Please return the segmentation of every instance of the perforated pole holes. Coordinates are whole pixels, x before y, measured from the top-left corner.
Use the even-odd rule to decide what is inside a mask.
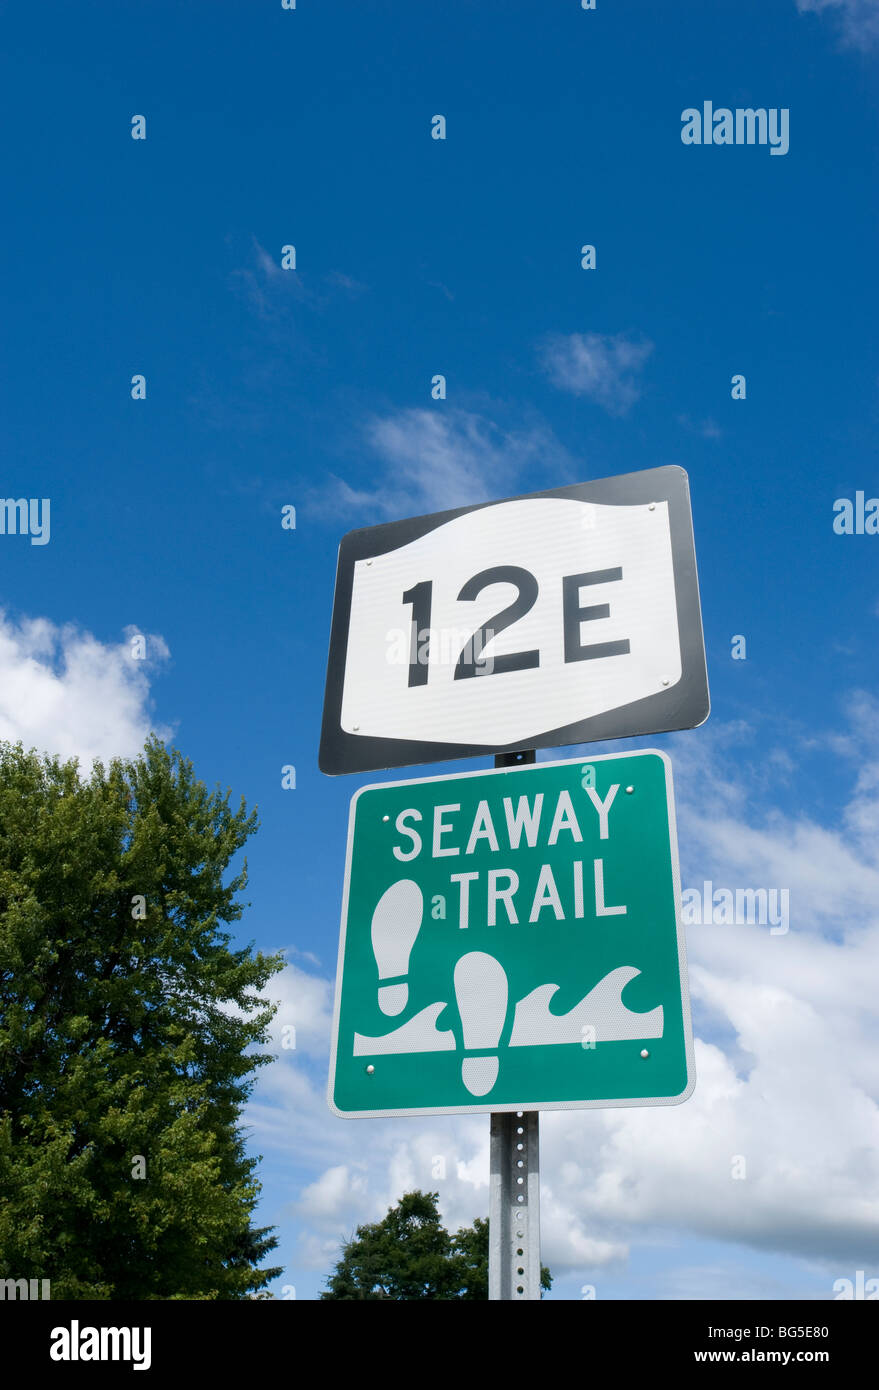
[[[489,1250],[489,1299],[513,1301],[540,1299],[539,1200],[539,1112],[534,1112],[496,1113],[491,1116],[491,1174]]]

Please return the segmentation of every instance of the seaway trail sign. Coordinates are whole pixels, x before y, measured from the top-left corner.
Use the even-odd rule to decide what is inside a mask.
[[[337,1115],[388,1116],[673,1104],[686,1099],[694,1087],[693,1051],[680,908],[680,886],[670,762],[664,753],[650,750],[372,785],[360,789],[351,802],[328,1100]]]

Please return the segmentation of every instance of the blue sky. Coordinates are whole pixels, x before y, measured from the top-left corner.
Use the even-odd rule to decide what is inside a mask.
[[[51,498],[51,543],[0,536],[0,735],[83,757],[135,752],[150,726],[170,735],[203,777],[260,806],[243,938],[290,953],[281,1013],[302,1040],[263,1077],[248,1113],[265,1183],[261,1219],[279,1225],[285,1284],[315,1297],[341,1235],[382,1212],[408,1185],[437,1189],[452,1225],[486,1211],[487,1119],[346,1123],[323,1102],[348,800],[364,779],[325,779],[316,763],[337,544],[350,527],[670,463],[689,472],[713,708],[704,729],[642,742],[670,750],[677,775],[683,881],[789,888],[791,928],[691,927],[698,1092],[680,1111],[555,1116],[544,1128],[545,1251],[562,1297],[755,1296],[826,1297],[878,1248],[876,1005],[864,983],[878,964],[877,536],[834,534],[833,501],[875,491],[879,384],[875,258],[879,11],[876,0],[742,0],[732,10],[695,0],[674,3],[458,0],[443,6],[263,1],[95,3],[4,4],[0,96],[6,140],[2,394],[6,496]],[[682,145],[681,112],[710,98],[716,106],[789,108],[791,149]],[[130,630],[148,634],[148,659],[135,669],[127,655]],[[748,1151],[750,1178],[731,1183],[727,1155]],[[582,244],[597,246],[597,269],[580,269]],[[279,268],[283,245],[296,245],[297,271]],[[447,400],[430,399],[433,374],[447,376]],[[747,660],[730,659],[733,635],[747,637]],[[281,790],[281,766],[293,763],[297,790]],[[280,527],[283,505],[296,505],[296,532]],[[146,400],[131,400],[133,374],[146,375]],[[434,114],[447,117],[447,139],[430,139]],[[746,375],[747,399],[730,398],[735,373]],[[147,139],[131,140],[133,115],[145,115]]]

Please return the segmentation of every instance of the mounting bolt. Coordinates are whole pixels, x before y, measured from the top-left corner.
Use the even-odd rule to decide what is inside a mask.
[[[648,504],[648,510],[653,511],[655,510],[655,503],[652,503]]]
[[[649,1056],[649,1052],[646,1048],[641,1050],[640,1055],[641,1059],[647,1059]]]
[[[369,1075],[373,1075],[375,1070],[374,1065],[370,1064],[366,1067],[366,1073]],[[646,1055],[645,1053],[641,1055]]]
[[[634,791],[634,786],[630,785],[625,787],[625,794],[632,794]]]

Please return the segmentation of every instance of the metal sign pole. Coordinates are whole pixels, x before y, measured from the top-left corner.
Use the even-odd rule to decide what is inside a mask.
[[[490,1119],[489,1300],[521,1301],[540,1298],[539,1165],[539,1111],[515,1113],[492,1113]]]
[[[539,1144],[539,1111],[491,1113],[490,1119],[489,1295],[489,1300],[517,1301],[540,1299]],[[496,755],[495,768],[527,765],[536,761],[535,749]]]

